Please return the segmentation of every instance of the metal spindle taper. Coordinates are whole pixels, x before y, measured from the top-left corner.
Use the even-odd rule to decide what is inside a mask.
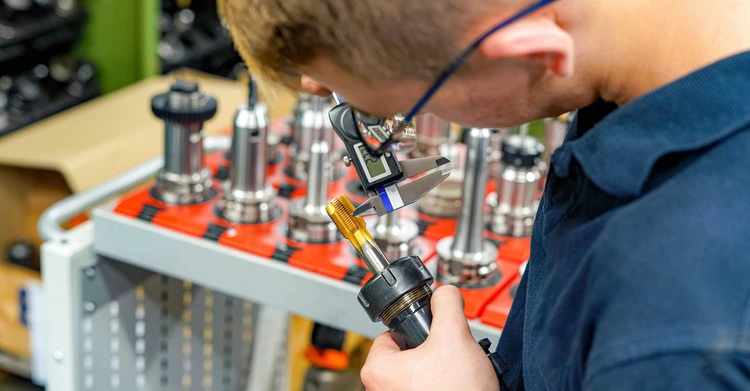
[[[484,200],[488,176],[487,163],[489,157],[490,129],[471,128],[467,130],[466,142],[467,146],[467,153],[465,165],[461,211],[456,231],[453,237],[444,238],[437,243],[438,263],[438,281],[445,284],[450,284],[465,288],[480,288],[493,285],[500,281],[501,276],[496,264],[497,247],[484,239]]]
[[[171,87],[169,92],[157,96],[152,99],[152,110],[156,116],[165,122],[165,166],[157,177],[157,183],[150,194],[165,203],[185,205],[203,202],[211,198],[214,194],[210,172],[203,164],[203,123],[216,115],[217,103],[213,97],[200,91],[197,83],[178,80]]]
[[[310,169],[311,159],[311,149],[314,142],[319,141],[325,141],[331,149],[333,142],[333,130],[328,113],[332,107],[329,99],[317,96],[309,96],[305,102],[300,102],[299,107],[300,112],[296,116],[295,125],[293,133],[293,142],[290,146],[290,164],[283,169],[287,175],[298,180],[307,180]],[[340,173],[335,164],[326,165],[328,178],[332,180],[336,179]]]
[[[329,155],[329,144],[325,141],[319,140],[312,143],[310,154],[310,165],[307,183],[307,193],[306,197],[293,200],[290,204],[288,230],[289,236],[294,240],[306,243],[329,243],[341,240],[336,226],[329,218],[324,208],[328,205],[328,175],[330,162]]]
[[[393,260],[416,254],[416,244],[414,240],[419,235],[419,229],[417,224],[413,221],[400,218],[401,211],[397,210],[377,218],[372,227],[372,235],[378,246],[382,249],[388,259]]]
[[[497,178],[501,173],[503,164],[502,161],[502,141],[513,132],[514,128],[498,128],[492,130],[490,145],[490,149],[489,178]]]
[[[448,142],[449,136],[451,132],[451,123],[438,117],[433,114],[428,113],[416,117],[415,122],[417,133],[416,148],[409,153],[413,158],[428,156],[440,155],[440,146]]]
[[[224,192],[220,201],[217,205],[216,211],[219,216],[230,221],[240,223],[260,223],[269,221],[277,217],[280,213],[280,207],[274,203],[275,191],[267,179],[268,154],[267,141],[269,120],[267,107],[264,103],[258,102],[256,85],[251,79],[249,83],[249,95],[247,104],[239,106],[234,119],[234,128],[230,158],[232,162],[229,172],[229,177],[223,187]]]
[[[464,177],[463,162],[457,142],[457,135],[451,133],[446,142],[439,146],[438,150],[438,154],[446,157],[451,161],[451,172],[449,177],[434,189],[428,193],[418,201],[418,205],[419,211],[427,215],[439,217],[457,217],[460,211],[461,205],[462,186]]]

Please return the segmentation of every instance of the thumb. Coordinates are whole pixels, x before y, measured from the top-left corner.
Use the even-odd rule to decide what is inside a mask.
[[[401,350],[392,337],[390,331],[386,331],[374,340],[369,352],[368,356],[375,357],[400,352]]]
[[[431,298],[431,306],[433,317],[430,334],[440,338],[448,337],[451,338],[471,336],[470,329],[464,311],[464,299],[459,289],[454,286],[446,285],[436,289]]]

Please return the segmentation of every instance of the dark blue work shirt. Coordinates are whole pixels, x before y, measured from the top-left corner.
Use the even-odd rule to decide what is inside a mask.
[[[533,234],[530,263],[520,285],[498,349],[510,370],[502,377],[511,390],[750,390],[750,51],[718,62],[600,116],[602,102],[581,111],[563,146],[553,155],[547,188],[542,199]]]

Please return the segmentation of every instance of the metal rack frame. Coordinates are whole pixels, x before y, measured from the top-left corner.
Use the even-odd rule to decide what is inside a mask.
[[[286,264],[222,246],[218,243],[176,232],[117,214],[106,208],[95,209],[93,220],[67,232],[59,228],[60,222],[148,178],[161,168],[162,162],[154,159],[88,191],[62,201],[46,211],[39,223],[39,231],[48,241],[42,246],[42,268],[47,309],[48,355],[43,358],[47,363],[47,389],[51,391],[85,390],[89,382],[95,381],[97,390],[135,389],[156,390],[167,389],[163,379],[167,378],[171,386],[181,378],[185,390],[203,389],[205,379],[224,379],[224,389],[276,390],[280,370],[271,367],[285,348],[279,345],[288,311],[318,322],[374,338],[386,329],[382,324],[371,322],[357,302],[358,286],[324,277]],[[256,346],[242,351],[251,354],[246,362],[234,353],[229,357],[218,353],[220,346],[240,344],[236,338],[247,325],[211,323],[219,330],[235,330],[222,340],[206,333],[207,324],[193,319],[197,314],[217,313],[209,318],[224,316],[227,309],[218,309],[192,301],[165,303],[164,292],[168,290],[175,296],[190,292],[192,297],[204,297],[210,293],[213,299],[254,304],[252,331]],[[144,338],[148,346],[187,344],[193,346],[192,356],[171,347],[158,353],[147,353],[145,364],[138,364],[138,338]],[[476,339],[498,340],[501,330],[470,320],[471,331]],[[203,362],[203,377],[176,371],[173,364],[166,367],[165,358],[196,368]],[[99,343],[91,350],[87,340],[121,340],[117,352]],[[146,328],[161,329],[161,340],[151,332],[139,337],[137,322],[142,319]],[[243,362],[242,367],[223,372],[216,368],[238,360]],[[218,148],[226,147],[228,139],[208,139],[205,144]],[[205,335],[185,335],[186,322]],[[91,361],[103,369],[104,373],[92,372]],[[127,377],[131,369],[145,381]],[[159,319],[158,314],[170,313],[170,320]],[[269,361],[268,352],[274,352],[275,359]],[[241,378],[250,374],[249,385]],[[109,367],[98,362],[110,360]]]
[[[43,272],[45,277],[44,292],[47,304],[46,321],[47,345],[47,391],[117,390],[183,390],[194,391],[207,389],[236,391],[253,390],[269,391],[279,389],[285,380],[285,367],[273,367],[267,363],[283,360],[286,352],[286,326],[288,314],[259,306],[198,284],[104,257],[94,252],[94,224],[89,222],[43,245]]]
[[[318,322],[373,338],[386,330],[382,324],[370,322],[356,299],[360,288],[350,283],[328,278],[278,262],[222,246],[213,242],[170,231],[138,220],[122,216],[106,210],[97,210],[94,219],[95,234],[94,251],[98,254],[196,283],[252,302],[277,308],[306,317]],[[489,338],[495,342],[500,336],[500,330],[472,320],[470,324],[475,339]]]

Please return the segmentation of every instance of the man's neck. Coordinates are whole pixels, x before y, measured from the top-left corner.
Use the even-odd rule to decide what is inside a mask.
[[[588,27],[597,26],[601,46],[615,49],[601,54],[607,60],[598,62],[604,66],[596,71],[602,77],[599,85],[602,98],[622,105],[638,97],[719,60],[750,49],[750,3],[744,0],[725,0],[710,2],[702,0],[683,0],[678,7],[674,2],[648,0],[633,0],[625,2],[613,1],[608,2],[614,9],[609,15]],[[665,3],[671,3],[671,8]]]

